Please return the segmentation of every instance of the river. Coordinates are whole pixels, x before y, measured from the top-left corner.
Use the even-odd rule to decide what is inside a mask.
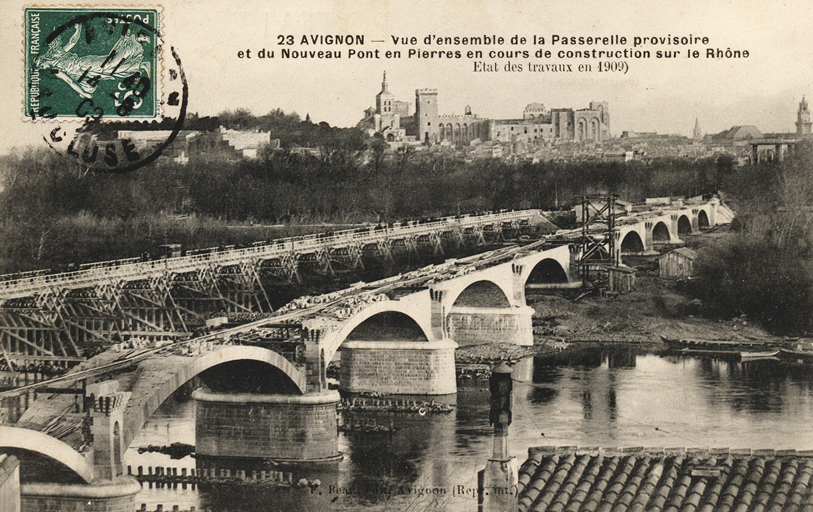
[[[543,445],[677,447],[758,448],[813,450],[813,370],[772,361],[740,362],[652,354],[617,347],[611,350],[591,349],[551,358],[526,358],[514,367],[513,422],[510,429],[511,451],[520,464],[527,457],[527,448]],[[145,486],[135,500],[138,506],[189,509],[221,511],[312,510],[423,510],[476,511],[477,472],[484,467],[492,451],[491,428],[488,423],[489,397],[487,381],[461,381],[457,395],[445,399],[457,405],[452,413],[421,416],[410,414],[345,418],[350,421],[394,422],[395,434],[340,433],[339,446],[343,460],[320,467],[276,468],[254,461],[206,462],[220,467],[243,468],[251,478],[251,470],[283,470],[293,472],[294,483],[301,478],[320,481],[320,485],[297,488],[267,484],[243,484],[177,488]],[[138,453],[138,447],[195,442],[195,401],[180,402],[171,398],[148,420],[125,455],[125,463],[133,468],[162,466],[192,469],[202,463],[191,457],[176,460],[159,453]]]

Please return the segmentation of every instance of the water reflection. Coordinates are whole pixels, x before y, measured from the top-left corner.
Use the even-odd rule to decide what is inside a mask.
[[[632,348],[609,350],[593,349],[548,357],[522,360],[514,369],[513,420],[511,427],[511,452],[522,462],[529,447],[544,445],[761,448],[813,450],[813,369],[772,361],[739,362],[728,360],[648,354]],[[168,400],[142,429],[125,456],[125,464],[136,466],[246,470],[248,475],[264,469],[291,472],[293,478],[320,479],[321,487],[296,489],[269,485],[229,485],[176,488],[146,486],[136,499],[137,506],[145,502],[152,511],[158,503],[171,510],[173,506],[221,511],[284,510],[476,510],[475,497],[451,495],[454,489],[477,487],[476,474],[491,456],[491,427],[488,423],[489,396],[487,381],[460,381],[454,411],[448,414],[362,413],[354,419],[388,425],[391,420],[397,432],[369,434],[355,433],[340,434],[339,445],[345,459],[331,466],[288,468],[272,467],[261,461],[173,459],[159,453],[137,453],[138,446],[167,445],[176,442],[194,444],[195,403]]]

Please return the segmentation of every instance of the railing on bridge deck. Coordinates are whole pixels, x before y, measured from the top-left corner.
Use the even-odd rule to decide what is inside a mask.
[[[406,221],[397,226],[386,226],[345,230],[329,234],[323,233],[284,238],[254,243],[251,247],[237,248],[233,246],[193,250],[182,256],[148,261],[132,258],[82,264],[74,271],[49,274],[47,269],[0,276],[0,300],[30,296],[43,290],[70,288],[74,289],[94,286],[103,282],[115,280],[124,281],[145,279],[164,273],[182,273],[195,271],[206,265],[232,266],[253,259],[271,259],[292,253],[305,253],[350,243],[365,244],[409,236],[419,236],[436,232],[443,227],[457,227],[463,229],[476,226],[530,219],[541,214],[541,210],[522,210],[480,214],[472,214],[446,217],[431,221]]]

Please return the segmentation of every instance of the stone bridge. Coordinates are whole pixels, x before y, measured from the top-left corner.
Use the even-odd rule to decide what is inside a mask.
[[[23,502],[25,510],[41,510],[51,500],[77,507],[88,501],[108,504],[119,500],[132,510],[132,498],[139,488],[124,473],[123,455],[147,419],[169,397],[187,383],[199,388],[191,396],[197,401],[196,450],[198,456],[255,458],[260,457],[286,462],[328,462],[339,457],[336,427],[337,392],[329,389],[326,368],[339,352],[341,360],[340,388],[345,391],[414,395],[442,395],[455,393],[454,349],[459,345],[501,340],[524,345],[532,345],[532,309],[525,304],[525,288],[531,284],[557,286],[572,284],[578,253],[571,245],[542,240],[525,246],[502,249],[429,267],[317,297],[303,297],[276,311],[274,316],[196,338],[171,343],[127,340],[75,368],[67,375],[10,392],[0,393],[0,397],[39,390],[39,396],[12,427],[0,427],[0,450],[19,456],[23,463]],[[618,254],[648,252],[657,243],[675,242],[682,233],[715,224],[718,204],[714,202],[639,212],[617,223],[614,233]],[[640,237],[641,247],[624,248],[628,237]],[[575,229],[550,238],[555,241],[574,236]]]
[[[720,205],[717,199],[701,203],[668,205],[621,220],[617,224],[615,235],[619,261],[624,254],[652,254],[656,246],[662,244],[678,244],[682,243],[681,237],[692,234],[716,225]]]
[[[247,247],[228,246],[183,252],[178,249],[160,259],[136,258],[83,264],[69,272],[35,271],[0,276],[0,345],[8,359],[29,361],[63,359],[82,356],[82,348],[89,343],[110,343],[132,339],[175,340],[188,337],[212,315],[218,312],[239,313],[269,313],[272,309],[263,283],[297,280],[303,271],[326,274],[363,266],[362,258],[390,260],[396,251],[442,251],[443,244],[476,245],[498,240],[506,232],[516,233],[547,222],[539,210],[522,210],[415,221],[257,242]]]
[[[68,375],[28,387],[40,394],[12,427],[0,427],[0,449],[23,459],[23,502],[28,510],[38,510],[56,493],[62,501],[119,492],[125,500],[138,490],[131,485],[110,486],[110,482],[125,482],[123,455],[144,423],[163,402],[190,381],[202,387],[192,395],[197,401],[196,452],[205,456],[256,457],[260,455],[282,461],[330,461],[338,456],[335,407],[339,393],[329,390],[324,368],[340,348],[343,368],[341,384],[346,390],[418,395],[455,393],[454,350],[458,343],[475,343],[500,339],[528,345],[532,343],[531,309],[525,305],[524,287],[530,279],[568,282],[572,252],[565,245],[544,250],[540,244],[498,251],[438,265],[339,292],[295,301],[276,316],[206,336],[169,344],[125,341],[74,368]],[[55,460],[60,483],[41,481],[53,477]]]

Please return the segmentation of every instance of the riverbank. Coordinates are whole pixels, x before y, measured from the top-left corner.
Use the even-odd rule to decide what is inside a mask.
[[[703,303],[684,294],[676,280],[658,277],[657,263],[652,257],[633,262],[637,272],[634,291],[612,297],[602,297],[596,294],[578,298],[577,293],[569,297],[558,293],[529,293],[525,301],[533,308],[534,347],[521,347],[505,343],[498,343],[459,347],[456,352],[457,365],[474,364],[488,364],[498,361],[514,361],[524,356],[553,354],[592,344],[629,344],[654,349],[665,348],[662,338],[701,340],[724,340],[747,343],[778,343],[789,339],[773,336],[744,316],[727,319],[704,318]],[[701,246],[707,238],[717,238],[724,234],[716,232],[692,237],[692,245]]]

